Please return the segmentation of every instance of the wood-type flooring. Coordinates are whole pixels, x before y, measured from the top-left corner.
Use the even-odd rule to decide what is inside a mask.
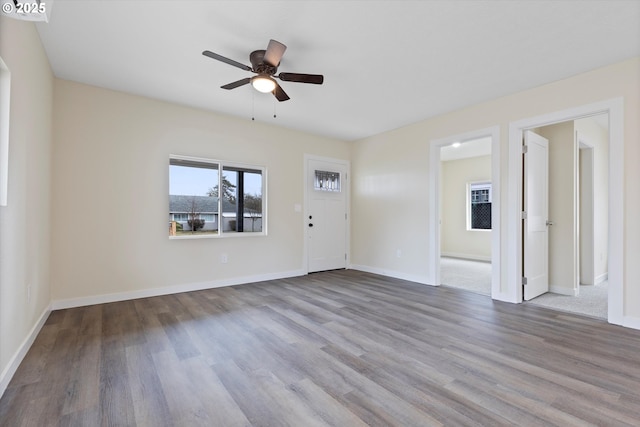
[[[610,325],[603,321],[528,305],[493,302],[489,297],[450,288],[432,287],[351,270],[342,270],[286,279],[77,308],[52,312],[0,400],[0,426],[350,426],[589,426],[640,426],[640,331]]]

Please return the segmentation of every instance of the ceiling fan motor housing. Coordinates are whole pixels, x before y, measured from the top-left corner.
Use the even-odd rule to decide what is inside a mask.
[[[265,62],[264,58],[266,50],[255,50],[250,55],[250,61],[252,65],[254,72],[260,74],[274,75],[277,71],[277,66],[278,64],[274,66]]]

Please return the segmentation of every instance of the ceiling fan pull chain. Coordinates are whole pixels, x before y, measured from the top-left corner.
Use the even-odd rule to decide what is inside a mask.
[[[252,121],[255,121],[255,95],[254,91],[251,91],[252,95]]]
[[[274,100],[271,102],[273,102],[273,106],[274,112],[273,116],[274,118],[278,117],[276,115],[276,109],[277,103],[275,101],[275,97]]]

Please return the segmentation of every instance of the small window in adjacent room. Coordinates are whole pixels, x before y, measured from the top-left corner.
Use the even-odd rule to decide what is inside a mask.
[[[225,235],[239,235],[238,233],[266,234],[265,219],[264,180],[265,168],[234,164],[212,160],[186,157],[173,155],[170,159],[169,172],[169,237],[217,237]]]
[[[468,229],[473,230],[491,230],[491,214],[492,192],[492,187],[490,182],[482,182],[480,183],[470,183],[468,186],[468,201],[469,199],[467,214]]]

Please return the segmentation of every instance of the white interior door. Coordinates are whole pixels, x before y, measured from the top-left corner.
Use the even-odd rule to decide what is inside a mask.
[[[308,272],[313,272],[346,268],[347,240],[347,205],[346,200],[347,186],[346,175],[347,169],[345,164],[315,159],[308,159],[307,170],[307,198],[306,221],[308,244]]]
[[[523,236],[523,272],[526,282],[524,286],[524,299],[529,300],[549,291],[548,257],[548,229],[549,225],[548,210],[548,144],[548,140],[530,131],[526,131],[524,135],[526,150],[524,157],[524,203]]]

